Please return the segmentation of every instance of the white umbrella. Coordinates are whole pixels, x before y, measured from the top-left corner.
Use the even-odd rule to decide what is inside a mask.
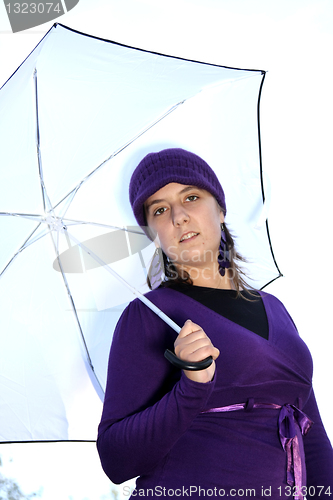
[[[249,261],[247,268],[252,285],[260,289],[280,275],[271,249],[266,218],[267,206],[264,202],[259,129],[259,100],[265,72],[256,70],[243,70],[185,60],[135,49],[79,33],[57,23],[0,90],[1,118],[0,149],[1,166],[0,200],[0,219],[2,239],[0,254],[0,298],[1,316],[0,383],[1,441],[95,440],[106,379],[106,366],[114,325],[133,294],[107,273],[102,265],[105,261],[143,293],[147,291],[145,277],[153,246],[147,241],[135,249],[130,242],[135,221],[129,205],[127,192],[130,176],[140,159],[148,152],[168,147],[182,147],[202,156],[216,172],[225,190],[228,214],[226,221],[235,237],[238,249]],[[78,242],[99,242],[109,240],[119,241],[119,228],[125,228],[126,251],[118,258],[103,256],[98,266],[89,264]],[[76,253],[81,262],[75,270],[66,259]]]

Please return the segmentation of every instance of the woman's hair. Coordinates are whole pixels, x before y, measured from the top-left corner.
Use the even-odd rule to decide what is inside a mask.
[[[246,282],[247,277],[240,264],[242,262],[246,262],[246,259],[239,254],[236,250],[233,238],[225,223],[224,224],[226,242],[229,252],[230,266],[227,273],[232,275],[232,280],[237,292],[237,297],[241,296],[241,297],[246,298],[240,292],[244,289],[249,291],[254,288]],[[163,261],[164,278],[160,285],[162,287],[170,287],[181,284],[193,285],[193,282],[189,273],[184,270],[180,273],[174,263],[169,260],[164,252],[160,249],[160,255],[162,255]],[[147,283],[150,289],[152,289],[151,278],[150,280],[151,273],[149,269],[147,279]]]

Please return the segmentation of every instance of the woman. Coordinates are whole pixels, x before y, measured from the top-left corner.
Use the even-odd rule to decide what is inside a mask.
[[[232,240],[224,222],[226,207],[223,189],[211,168],[198,155],[179,149],[171,149],[147,155],[139,164],[132,177],[130,185],[130,201],[137,221],[160,245],[166,260],[166,281],[158,288],[148,293],[149,298],[179,325],[184,325],[178,335],[157,316],[138,300],[134,300],[123,313],[116,328],[111,349],[106,394],[97,445],[103,468],[113,482],[119,483],[140,475],[133,496],[173,496],[198,498],[204,496],[262,497],[328,498],[333,492],[333,452],[320,418],[312,388],[312,361],[308,349],[300,338],[291,318],[279,300],[267,293],[248,291],[237,264]],[[173,350],[182,361],[198,361],[212,355],[213,363],[202,371],[176,370],[163,356],[165,349]]]

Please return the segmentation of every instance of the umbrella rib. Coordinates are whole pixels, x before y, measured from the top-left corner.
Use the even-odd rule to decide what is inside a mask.
[[[19,249],[10,260],[0,273],[0,278],[12,263],[19,254],[33,242],[36,241],[44,236],[45,236],[46,233],[39,237],[40,238],[34,239],[28,246],[27,244],[32,236],[37,230],[40,226],[41,224],[39,223],[35,229],[32,232],[21,246]]]
[[[38,95],[37,74],[37,70],[35,67],[34,74],[34,78],[35,100],[36,124],[36,142],[38,165],[39,175],[41,188],[42,192],[43,206],[45,212],[53,210],[52,205],[48,196],[47,193],[44,182],[42,164],[42,160],[40,142],[40,133],[39,118]]]
[[[46,230],[41,234],[39,236],[32,239],[31,238],[34,233],[38,228],[41,224],[41,223],[46,221],[45,220],[43,216],[31,214],[14,213],[4,212],[0,212],[0,216],[11,216],[32,220],[36,222],[37,221],[39,222],[38,226],[34,230],[16,253],[13,258],[19,253],[26,248],[43,237],[49,232]]]
[[[142,235],[146,234],[142,231],[134,230],[124,226],[122,227],[111,225],[93,222],[88,221],[84,221],[69,219],[62,219],[66,224],[66,226],[79,225],[91,225],[101,227],[103,227],[111,229],[122,230],[126,232]]]
[[[55,205],[54,208],[57,208],[65,199],[71,196],[72,200],[80,187],[93,175],[104,165],[120,153],[148,131],[158,123],[174,111],[187,100],[185,99],[176,104],[170,108],[161,116],[154,121],[126,143],[119,148],[101,163],[85,177],[81,180],[79,184],[74,188]],[[69,207],[71,202],[70,201],[63,215],[65,215]]]
[[[40,216],[42,215],[30,214],[20,213],[4,212],[0,212],[0,216],[11,216],[28,219],[36,221],[37,219],[39,222],[43,222],[44,221],[44,217]]]
[[[21,249],[23,250],[27,248],[32,244],[36,242],[40,239],[41,239],[48,234],[48,230],[46,228],[42,233],[34,238],[30,239],[25,243],[23,248]]]
[[[89,255],[97,262],[102,266],[112,275],[120,282],[124,285],[140,300],[150,309],[162,319],[166,323],[179,334],[181,328],[170,318],[153,303],[144,295],[131,285],[116,272],[99,257],[85,245],[75,238],[72,234],[68,233],[69,238],[73,240],[81,249]]]
[[[52,237],[51,230],[50,232],[51,240],[52,240],[56,254],[58,263],[64,283],[71,303],[72,309],[74,313],[75,319],[77,324],[87,357],[88,362],[100,390],[102,394],[104,394],[104,390],[100,382],[94,369],[87,345],[82,328],[73,297],[71,293],[69,285],[64,271],[61,263],[60,256],[58,249]]]

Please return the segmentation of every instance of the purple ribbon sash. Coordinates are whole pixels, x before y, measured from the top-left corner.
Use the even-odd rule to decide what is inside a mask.
[[[200,413],[210,413],[227,412],[241,410],[247,411],[255,408],[280,409],[278,420],[278,426],[280,441],[283,448],[287,455],[287,481],[288,485],[293,487],[295,500],[303,500],[302,487],[302,479],[303,475],[302,470],[302,461],[297,433],[296,424],[299,427],[302,435],[306,435],[313,423],[306,414],[294,405],[284,404],[286,405],[279,405],[272,403],[254,403],[254,399],[250,398],[247,403],[242,403],[221,407],[211,408]]]

